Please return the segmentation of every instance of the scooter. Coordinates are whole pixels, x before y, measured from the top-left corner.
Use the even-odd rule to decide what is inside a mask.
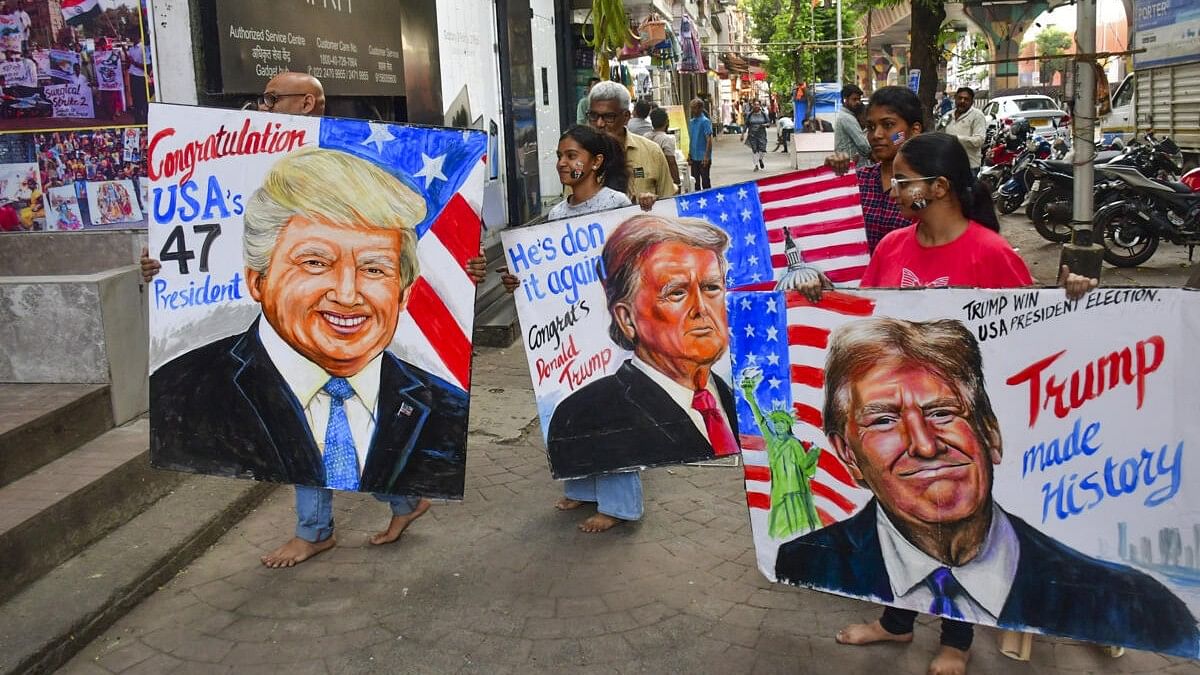
[[[1013,164],[1012,175],[1005,183],[1000,186],[995,199],[997,209],[1004,214],[1012,213],[1024,202],[1032,182],[1027,171],[1032,161],[1048,158],[1051,152],[1051,145],[1049,141],[1040,135],[1035,135],[1029,137],[1025,148]]]

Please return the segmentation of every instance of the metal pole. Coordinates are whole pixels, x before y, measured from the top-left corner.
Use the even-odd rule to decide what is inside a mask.
[[[1096,278],[1100,276],[1103,248],[1097,244],[1093,230],[1094,190],[1094,167],[1095,151],[1094,130],[1096,111],[1096,84],[1092,56],[1075,61],[1075,81],[1073,123],[1074,175],[1072,228],[1074,232],[1073,242],[1064,246],[1060,261],[1074,272]],[[1077,54],[1094,55],[1096,40],[1096,0],[1080,0],[1077,4],[1076,39]]]
[[[844,84],[843,44],[842,43],[843,34],[842,21],[842,0],[834,0],[836,7],[837,39],[838,40],[836,57],[837,61],[837,82],[839,87]]]

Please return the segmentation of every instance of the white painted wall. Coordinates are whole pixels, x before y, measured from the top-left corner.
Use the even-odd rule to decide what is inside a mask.
[[[197,104],[197,88],[193,55],[193,33],[188,0],[150,0],[149,5],[153,27],[154,61],[157,78],[156,100],[162,102],[193,105]]]
[[[497,180],[488,182],[485,188],[484,219],[488,228],[484,235],[486,246],[498,241],[498,231],[507,221],[504,163],[506,158],[504,153],[499,64],[496,49],[497,42],[495,8],[494,3],[482,3],[477,0],[438,0],[437,15],[443,104],[449,109],[463,86],[467,87],[473,121],[482,114],[484,119],[483,130],[487,130],[493,120],[499,130],[500,138],[498,156],[487,159],[500,167]]]
[[[557,55],[553,0],[531,0],[534,77],[536,91],[540,185],[543,203],[557,201],[562,192],[562,186],[555,169],[558,138],[561,134]],[[543,88],[542,68],[547,68],[546,77],[548,87]],[[563,30],[569,30],[569,26],[563,26]]]

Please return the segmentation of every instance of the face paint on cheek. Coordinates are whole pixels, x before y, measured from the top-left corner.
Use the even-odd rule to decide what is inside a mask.
[[[891,140],[894,145],[900,145],[905,141],[906,137],[905,133],[902,131],[898,131],[891,136]]]
[[[928,202],[925,196],[924,189],[917,187],[911,190],[909,194],[911,201],[911,208],[915,210],[920,210],[925,208],[928,206]]]
[[[582,170],[583,166],[583,162],[578,160],[573,163],[572,169],[570,173],[571,179],[577,180],[584,175]]]

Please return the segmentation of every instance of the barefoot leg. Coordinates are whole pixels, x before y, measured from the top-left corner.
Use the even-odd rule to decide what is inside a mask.
[[[912,641],[913,633],[897,634],[890,633],[882,627],[881,622],[877,620],[868,624],[850,624],[838,632],[835,637],[836,641],[842,644],[855,645],[864,645],[884,641],[907,643]]]
[[[969,659],[969,652],[942,644],[937,654],[931,662],[928,671],[928,675],[965,675],[967,663]]]
[[[332,536],[320,542],[310,542],[298,537],[294,537],[270,553],[259,558],[263,565],[269,568],[284,568],[294,566],[320,553],[333,548],[336,544],[336,539]]]
[[[578,525],[578,529],[586,533],[597,533],[606,531],[619,524],[625,521],[600,513],[598,513],[588,518]]]
[[[386,529],[371,536],[369,540],[372,545],[382,545],[396,541],[410,524],[424,514],[431,506],[431,500],[422,498],[412,512],[402,515],[393,515]]]
[[[561,511],[572,510],[582,506],[584,502],[564,496],[555,502],[555,508]]]

